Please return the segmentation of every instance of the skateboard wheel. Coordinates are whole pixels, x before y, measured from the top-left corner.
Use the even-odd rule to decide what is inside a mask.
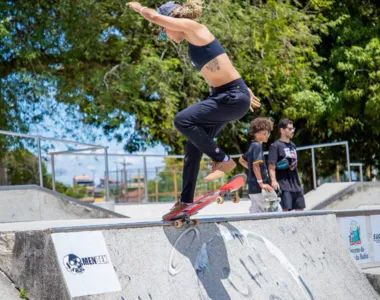
[[[224,198],[220,196],[216,198],[217,205],[218,204],[223,204],[224,202]]]
[[[182,220],[177,220],[174,222],[174,226],[177,228],[181,228],[183,224]]]
[[[194,226],[199,226],[200,225],[200,221],[198,219],[194,219]]]
[[[233,203],[239,203],[240,201],[240,197],[237,196],[233,198]]]

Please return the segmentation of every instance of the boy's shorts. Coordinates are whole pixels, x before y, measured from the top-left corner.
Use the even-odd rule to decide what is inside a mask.
[[[253,194],[249,194],[251,201],[250,213],[254,213],[273,212],[281,212],[283,211],[279,201],[274,202],[265,202],[265,198],[264,194],[267,193],[263,191],[263,193]]]
[[[256,194],[249,194],[249,196],[251,200],[250,213],[260,213],[264,212],[264,196],[260,193]]]
[[[306,207],[305,202],[305,200],[302,192],[292,192],[282,191],[281,200],[281,206],[286,209],[290,210],[297,209],[303,209]]]

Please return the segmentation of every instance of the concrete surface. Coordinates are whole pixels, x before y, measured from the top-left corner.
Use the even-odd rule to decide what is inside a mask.
[[[113,201],[109,201],[105,202],[93,203],[93,205],[110,211],[115,211],[115,202]]]
[[[0,299],[5,300],[18,300],[20,299],[19,294],[19,292],[8,278],[1,272],[0,273]]]
[[[313,190],[305,194],[306,210],[312,210],[319,209],[326,205],[324,204],[330,202],[337,197],[342,194],[348,189],[353,186],[357,184],[352,182],[345,182],[341,183],[325,183],[320,186],[315,190]]]
[[[369,182],[364,184],[359,183],[353,186],[348,189],[341,195],[334,198],[334,201],[327,203],[320,209],[333,210],[352,209],[367,208],[371,207],[374,208],[378,208],[380,205],[380,182]]]
[[[364,272],[364,273],[371,284],[380,296],[380,268],[374,268],[372,269],[367,269],[363,270]]]
[[[12,186],[10,187],[0,187],[0,223],[19,222],[47,220],[80,219],[126,217],[98,207],[97,207],[49,190],[36,186]]]
[[[163,215],[167,213],[173,206],[175,202],[165,202],[163,203],[150,203],[128,204],[115,204],[115,212],[129,217],[129,218],[137,220],[142,219],[152,219],[161,220]],[[220,216],[224,215],[235,214],[242,214],[249,213],[249,208],[251,205],[251,201],[247,199],[242,199],[238,204],[231,202],[233,201],[228,201],[221,205],[219,204],[213,203],[207,206],[198,213],[199,216],[216,215]]]
[[[130,223],[93,227],[86,226],[76,227],[55,228],[53,232],[87,232],[91,230],[101,231],[104,238],[122,288],[121,292],[79,297],[74,299],[88,300],[167,299],[216,299],[220,300],[257,299],[344,299],[367,300],[380,298],[353,259],[342,238],[335,214],[329,213],[317,212],[313,214],[302,213],[292,214],[266,214],[266,219],[257,219],[261,216],[246,216],[241,220],[231,217],[227,223],[227,217],[219,221],[203,220],[199,227],[193,227],[178,229],[163,222],[137,225]],[[31,299],[70,299],[55,253],[50,230],[30,230],[25,227],[25,231],[7,232],[14,237],[8,239],[8,250],[12,255],[7,258],[12,262],[5,264],[0,258],[0,269],[7,265],[5,273],[18,285],[25,287]]]

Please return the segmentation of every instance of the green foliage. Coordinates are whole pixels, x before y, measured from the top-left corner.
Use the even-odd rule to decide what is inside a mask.
[[[20,291],[20,295],[19,295],[21,299],[29,300],[27,299],[29,299],[27,295],[27,293],[25,289],[21,289]]]
[[[39,171],[38,158],[33,154],[27,150],[23,149],[17,149],[11,151],[6,154],[6,158],[7,182],[8,185],[17,185],[34,184],[39,185]],[[86,187],[79,186],[71,187],[59,182],[56,182],[56,191],[58,192],[74,198],[81,199],[87,195],[87,191]],[[52,179],[51,175],[47,173],[47,168],[43,162],[42,168],[44,187],[52,189]]]
[[[54,91],[56,101],[72,105],[72,112],[79,112],[83,122],[101,128],[110,137],[124,142],[126,151],[136,151],[161,142],[173,153],[182,153],[185,139],[174,129],[173,122],[175,113],[208,96],[209,89],[199,73],[193,69],[187,57],[186,44],[164,43],[156,41],[157,26],[149,24],[137,14],[126,8],[124,2],[113,0],[100,2],[64,0],[57,2],[4,1],[0,3],[0,105],[0,128],[26,132],[30,124],[40,122],[46,114],[56,113],[49,106],[39,105]],[[298,130],[294,141],[300,145],[345,140],[350,141],[352,158],[368,165],[379,165],[380,139],[380,69],[379,4],[373,0],[348,1],[326,0],[263,0],[247,1],[218,0],[206,1],[201,22],[207,25],[224,46],[241,75],[263,103],[262,109],[228,125],[218,138],[218,144],[228,153],[244,152],[250,141],[247,129],[251,120],[258,115],[270,116],[275,122],[284,117],[292,117]],[[161,1],[141,1],[149,7],[159,7]]]

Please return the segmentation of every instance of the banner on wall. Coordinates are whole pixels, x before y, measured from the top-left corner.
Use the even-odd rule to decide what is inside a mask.
[[[380,262],[380,215],[374,215],[370,217],[371,221],[372,232],[372,236],[374,255],[374,261],[376,262]]]
[[[368,238],[366,224],[366,216],[354,216],[352,217],[346,217],[340,218],[341,232],[342,230],[343,237],[346,242],[353,257],[358,263],[368,263],[370,262],[368,242]]]
[[[69,290],[71,297],[75,297],[105,293],[120,291],[121,287],[115,271],[101,231],[89,231],[87,232],[78,232],[56,233],[52,234],[52,238],[55,248],[59,264]]]

